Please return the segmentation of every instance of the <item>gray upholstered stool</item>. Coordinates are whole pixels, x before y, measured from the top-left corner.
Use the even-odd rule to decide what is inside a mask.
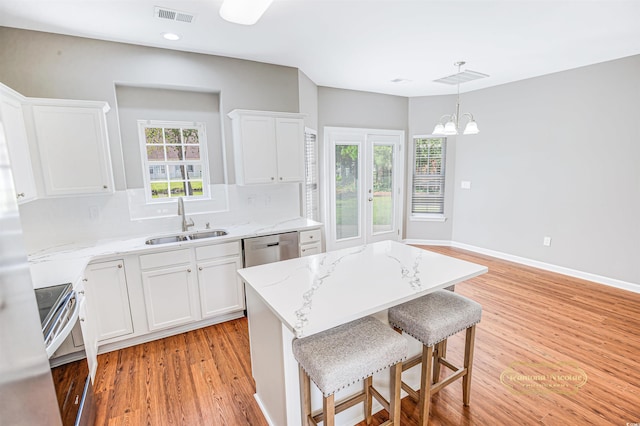
[[[403,382],[401,386],[411,397],[418,401],[420,412],[420,425],[426,425],[428,421],[431,396],[447,385],[462,377],[463,381],[463,402],[465,406],[469,405],[475,331],[475,325],[481,320],[482,308],[478,303],[451,291],[441,290],[392,308],[388,312],[390,325],[400,332],[404,332],[423,343],[423,353],[403,363],[403,371],[422,363],[420,390],[416,391]],[[463,367],[458,368],[446,360],[444,353],[447,338],[466,329],[465,352]],[[442,381],[438,381],[440,363],[454,372]]]
[[[303,426],[323,421],[325,426],[333,426],[335,414],[364,401],[365,420],[370,424],[372,395],[389,411],[389,419],[384,425],[400,425],[400,392],[402,361],[407,357],[408,345],[407,340],[381,322],[370,316],[310,336],[293,341],[293,353],[299,364],[302,419]],[[391,393],[390,400],[386,401],[372,385],[373,374],[390,366],[391,379],[390,383]],[[334,393],[364,378],[363,391],[335,405]],[[323,394],[323,413],[311,415],[310,379],[314,382]]]

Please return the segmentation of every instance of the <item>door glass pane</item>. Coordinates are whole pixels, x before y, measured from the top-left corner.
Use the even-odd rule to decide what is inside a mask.
[[[394,224],[394,217],[393,177],[393,146],[389,145],[374,145],[373,150],[373,201],[372,230],[374,234],[382,232],[388,232],[393,230]]]
[[[359,222],[358,177],[358,167],[359,147],[356,145],[343,145],[337,144],[335,150],[335,191],[336,203],[335,210],[336,238],[337,240],[359,236]]]

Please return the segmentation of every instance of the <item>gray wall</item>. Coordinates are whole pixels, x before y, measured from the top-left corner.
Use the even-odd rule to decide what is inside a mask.
[[[127,188],[140,188],[144,186],[138,124],[138,120],[179,121],[204,123],[206,129],[207,149],[209,164],[210,183],[215,184],[225,183],[221,126],[221,120],[219,108],[220,100],[219,94],[192,91],[174,90],[116,85],[117,103]]]
[[[320,128],[327,126],[380,129],[407,130],[408,105],[406,97],[388,95],[359,91],[322,87],[318,87],[318,119]]]
[[[0,82],[29,97],[40,97],[107,101],[113,109],[107,116],[107,120],[116,189],[125,189],[125,174],[117,116],[115,94],[115,83],[135,86],[184,88],[220,93],[224,123],[224,134],[230,184],[235,182],[230,120],[226,115],[230,110],[238,108],[290,112],[299,112],[298,69],[229,58],[146,47],[45,33],[0,27]]]
[[[411,240],[434,240],[451,241],[454,222],[454,187],[456,147],[459,143],[471,143],[473,136],[447,137],[446,145],[445,180],[445,199],[444,214],[447,221],[428,221],[410,218],[411,212],[411,201],[410,197],[412,185],[413,161],[414,161],[412,137],[418,135],[430,135],[439,119],[443,114],[451,114],[455,109],[455,96],[430,96],[426,97],[409,98],[409,125],[407,159],[406,169],[407,179],[406,183],[407,193],[405,208],[405,238]]]
[[[325,182],[324,135],[324,126],[339,127],[402,130],[407,133],[408,102],[406,97],[388,95],[357,91],[324,87],[318,87],[318,137],[321,169],[319,174],[321,183]],[[322,221],[328,221],[323,216]],[[320,190],[325,191],[325,187]]]
[[[310,128],[317,131],[318,129],[318,86],[301,71],[298,71],[299,77],[299,112],[307,114],[305,118],[305,125]]]
[[[470,191],[455,189],[453,240],[463,243],[634,283],[640,282],[640,55],[469,93],[462,95],[462,109],[475,114],[481,133],[456,144],[456,181],[469,180],[473,183]],[[551,247],[543,247],[543,236],[553,237]]]

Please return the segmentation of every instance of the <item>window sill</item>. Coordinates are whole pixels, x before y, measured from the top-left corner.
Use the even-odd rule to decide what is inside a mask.
[[[410,221],[421,222],[444,222],[447,220],[446,216],[445,216],[441,214],[412,214],[409,219]]]

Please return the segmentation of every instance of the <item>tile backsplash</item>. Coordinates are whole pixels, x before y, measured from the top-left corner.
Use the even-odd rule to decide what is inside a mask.
[[[20,213],[26,246],[29,253],[57,246],[69,244],[89,244],[101,240],[176,232],[181,231],[181,219],[178,215],[176,202],[149,206],[145,204],[142,190],[132,189],[108,195],[101,195],[40,199],[20,206]],[[204,229],[207,222],[213,229],[250,222],[269,223],[300,216],[300,184],[278,184],[244,186],[230,185],[217,185],[212,187],[213,201],[185,201],[185,209],[188,217],[194,220],[196,230]]]

